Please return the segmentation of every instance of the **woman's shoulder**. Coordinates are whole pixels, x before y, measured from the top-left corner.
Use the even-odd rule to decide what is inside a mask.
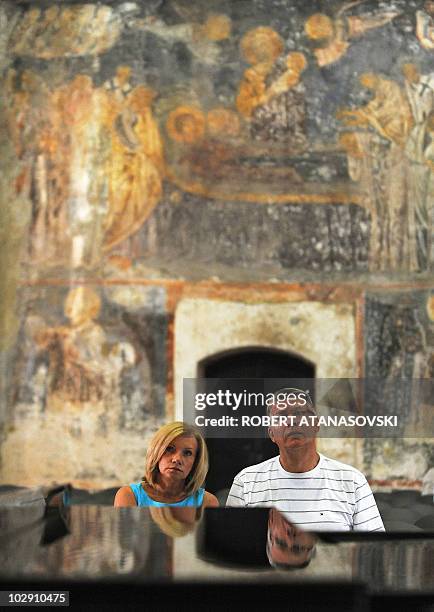
[[[204,491],[203,497],[203,501],[202,505],[204,508],[207,507],[219,507],[219,503],[215,495],[207,491]]]
[[[127,485],[120,488],[117,492],[114,501],[114,506],[117,507],[133,506],[137,506],[136,497],[132,488],[135,485]]]

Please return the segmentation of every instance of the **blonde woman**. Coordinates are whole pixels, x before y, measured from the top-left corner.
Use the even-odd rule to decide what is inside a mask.
[[[158,507],[167,506],[213,507],[219,506],[216,496],[204,490],[203,485],[208,469],[208,454],[204,439],[196,429],[182,422],[173,422],[163,426],[156,432],[151,440],[147,453],[146,459],[145,474],[141,482],[121,487],[116,495],[114,503],[115,507],[135,506],[154,506]]]

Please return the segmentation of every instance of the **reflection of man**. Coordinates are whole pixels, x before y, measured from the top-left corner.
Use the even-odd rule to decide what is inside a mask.
[[[370,488],[364,475],[353,467],[328,458],[318,453],[316,449],[316,436],[319,429],[317,425],[306,426],[303,421],[315,422],[315,410],[308,393],[298,389],[289,388],[278,391],[274,397],[274,404],[269,407],[269,415],[282,423],[269,427],[269,436],[279,449],[278,456],[242,470],[235,478],[227,500],[227,506],[255,507],[264,506],[278,508],[296,527],[311,530],[344,531],[348,530],[365,531],[384,531],[384,527]]]
[[[310,562],[314,554],[316,539],[314,535],[305,531],[298,529],[292,524],[286,520],[282,514],[275,509],[271,509],[268,522],[267,549],[267,556],[271,565],[276,568],[287,569],[300,569],[306,567]]]

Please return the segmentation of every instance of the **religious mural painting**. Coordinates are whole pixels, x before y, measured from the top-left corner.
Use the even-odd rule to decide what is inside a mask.
[[[330,264],[331,271],[412,273],[429,271],[432,259],[434,86],[432,66],[432,2],[362,0],[351,2],[325,2],[251,3],[250,18],[238,3],[173,2],[134,3],[9,6],[7,38],[8,69],[4,73],[3,105],[20,172],[15,183],[17,196],[25,194],[32,204],[26,259],[43,268],[60,265],[93,269],[117,247],[133,257],[182,258],[186,253],[170,243],[172,230],[193,214],[197,200],[219,207],[222,233],[234,202],[240,205],[239,231],[245,231],[245,247],[257,252],[257,268],[269,265],[249,232],[249,211],[262,206],[263,241],[272,248],[272,217],[292,222],[298,234],[301,230],[299,214],[314,219],[310,240],[284,246],[270,259],[275,269],[315,271],[328,265],[314,266],[309,250],[334,250],[334,236],[321,232],[325,216],[334,217],[331,234],[351,237]],[[190,229],[191,256],[200,260],[207,229],[200,224]],[[159,207],[176,207],[175,221],[163,230]]]
[[[413,480],[418,473],[426,473],[433,463],[432,435],[434,424],[433,388],[434,372],[434,316],[432,291],[415,291],[390,293],[382,292],[370,292],[366,299],[365,382],[365,409],[368,414],[383,414],[398,415],[399,421],[395,439],[383,440],[373,438],[365,440],[365,460],[374,478],[382,479],[412,474]]]
[[[1,361],[6,373],[7,385],[1,392],[7,398],[10,411],[8,437],[3,446],[2,466],[11,479],[14,473],[31,472],[28,453],[45,454],[49,459],[38,469],[46,476],[51,461],[55,461],[60,474],[86,482],[110,480],[127,459],[120,450],[127,444],[144,455],[144,437],[160,426],[165,414],[166,384],[166,363],[164,349],[167,330],[164,292],[158,288],[126,287],[105,287],[78,285],[71,287],[22,288],[19,295],[21,324],[15,348],[9,351],[7,363]],[[114,446],[109,458],[103,450],[107,443]],[[26,439],[27,452],[21,452]],[[139,463],[133,468],[135,473],[140,467]]]
[[[158,360],[157,349],[164,341],[164,328],[151,320],[150,315],[156,318],[156,312],[150,311],[150,307],[163,308],[164,298],[162,291],[133,289],[125,293],[143,301],[138,307],[123,305],[122,291],[85,286],[76,286],[68,290],[28,290],[20,333],[21,347],[25,347],[18,359],[17,371],[23,369],[30,375],[19,382],[18,397],[26,404],[26,399],[40,398],[36,408],[39,412],[65,410],[69,407],[106,411],[107,405],[114,401],[118,406],[119,426],[140,428],[148,414],[162,415],[165,384],[164,373]],[[134,381],[141,383],[134,392]],[[16,383],[21,379],[16,375]]]
[[[0,249],[4,261],[21,261],[1,268],[0,306],[14,312],[13,288],[19,284],[17,334],[9,333],[7,351],[0,352],[0,387],[10,421],[2,421],[2,470],[20,478],[41,456],[39,479],[52,479],[53,463],[45,463],[42,446],[50,447],[59,473],[79,483],[112,484],[137,471],[145,440],[167,410],[168,324],[164,291],[157,287],[159,279],[243,281],[307,281],[340,280],[385,282],[384,296],[369,293],[364,318],[366,376],[432,378],[432,321],[429,291],[388,297],[387,282],[396,278],[411,284],[417,278],[428,287],[433,260],[434,170],[434,2],[422,0],[303,0],[234,2],[230,0],[152,0],[145,2],[6,2],[0,5],[0,146],[5,169],[0,184],[7,187],[1,206]],[[417,447],[419,475],[431,461],[428,448]],[[423,427],[423,416],[405,422],[406,435]],[[101,450],[107,438],[114,454],[106,465]],[[156,285],[146,290],[134,279],[156,279]],[[63,458],[62,432],[66,432],[71,454]],[[407,398],[398,398],[399,408],[406,419]],[[364,459],[374,456],[368,442]]]

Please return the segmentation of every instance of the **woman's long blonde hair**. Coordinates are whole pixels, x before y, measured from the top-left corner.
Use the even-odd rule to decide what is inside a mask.
[[[196,520],[193,522],[182,521],[175,517],[173,512],[174,508],[169,506],[161,507],[150,506],[149,511],[151,516],[162,532],[171,537],[174,538],[182,537],[195,530],[196,522],[200,519],[201,513],[201,508],[194,508],[182,507],[183,511],[184,509],[196,511]]]
[[[207,448],[204,439],[197,429],[190,425],[180,421],[169,423],[163,426],[155,433],[150,442],[147,451],[144,476],[142,480],[152,487],[157,484],[158,466],[160,460],[168,446],[173,440],[179,436],[191,436],[195,438],[198,444],[195,460],[192,469],[185,482],[185,493],[188,495],[196,493],[203,484],[207,474],[209,465]]]

